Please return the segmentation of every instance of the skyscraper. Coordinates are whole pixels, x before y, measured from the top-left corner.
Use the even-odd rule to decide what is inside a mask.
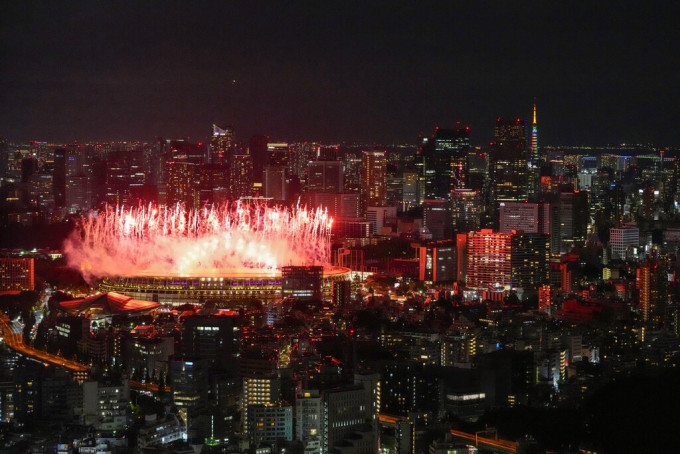
[[[491,146],[490,158],[491,164],[491,175],[493,183],[493,190],[496,202],[507,201],[526,201],[529,195],[528,186],[528,163],[526,149],[525,122],[520,118],[510,121],[505,121],[498,117],[494,131],[494,141]]]
[[[451,190],[466,188],[468,183],[468,169],[467,154],[470,146],[469,135],[470,127],[462,127],[455,129],[446,129],[436,128],[435,133],[431,138],[425,140],[422,149],[424,161],[425,183],[425,198],[448,198]]]
[[[307,190],[310,192],[337,193],[343,192],[344,188],[344,170],[342,161],[311,161],[308,166],[308,171]]]
[[[230,171],[229,180],[229,192],[231,197],[235,199],[252,196],[253,178],[253,160],[251,155],[247,154],[235,154],[233,157],[229,171]]]
[[[649,259],[639,266],[636,273],[636,283],[639,293],[639,310],[643,322],[649,322],[657,324],[661,323],[666,306],[668,291],[668,281],[666,267],[666,263],[662,260]]]
[[[507,289],[521,287],[521,288],[534,287],[547,283],[549,279],[549,235],[541,233],[525,233],[516,231],[508,232],[494,232],[488,228],[477,232],[469,232],[467,238],[467,286],[479,289],[496,286],[501,286]]]
[[[361,199],[362,213],[365,214],[367,206],[383,206],[386,200],[386,158],[384,150],[375,150],[371,151],[363,151],[362,155],[361,170]]]
[[[539,162],[538,146],[537,131],[537,126],[536,103],[534,97],[533,112],[533,116],[531,138],[531,144],[532,162],[534,166],[538,166]]]
[[[223,163],[229,160],[233,144],[233,129],[228,126],[223,129],[214,124],[212,124],[213,130],[210,144],[211,162],[214,163]]]

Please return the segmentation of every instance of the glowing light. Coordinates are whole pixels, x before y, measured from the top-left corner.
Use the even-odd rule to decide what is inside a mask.
[[[106,206],[102,212],[93,212],[80,219],[78,227],[63,245],[70,265],[81,270],[87,280],[108,276],[134,275],[139,274],[218,275],[250,270],[273,271],[285,265],[327,265],[330,261],[330,246],[329,237],[332,220],[324,210],[311,210],[298,206],[291,209],[239,202],[233,204],[193,211],[179,205],[172,207],[150,205],[131,208]]]

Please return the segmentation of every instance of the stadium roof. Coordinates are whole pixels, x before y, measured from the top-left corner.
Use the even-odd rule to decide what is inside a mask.
[[[160,304],[156,302],[136,300],[124,295],[113,292],[101,293],[86,298],[66,301],[59,303],[61,309],[70,313],[96,312],[113,315],[124,313],[133,313],[149,311],[160,306]]]

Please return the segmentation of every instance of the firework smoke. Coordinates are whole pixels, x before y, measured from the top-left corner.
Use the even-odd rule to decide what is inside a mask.
[[[187,210],[181,205],[171,207],[151,205],[133,208],[107,206],[103,211],[91,213],[80,220],[78,227],[65,243],[64,248],[70,266],[80,269],[87,280],[108,276],[135,275],[179,275],[184,276],[226,274],[255,270],[272,272],[284,265],[329,264],[329,235],[332,220],[324,210],[308,210],[299,206],[292,209],[238,203],[199,210]]]

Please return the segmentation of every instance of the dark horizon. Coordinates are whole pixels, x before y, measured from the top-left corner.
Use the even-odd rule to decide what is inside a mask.
[[[211,123],[234,126],[236,140],[242,141],[259,132],[278,140],[352,141],[370,143],[414,143],[419,133],[430,134],[436,126],[453,127],[457,121],[471,126],[471,142],[482,145],[490,139],[497,116],[530,118],[534,97],[538,107],[539,145],[649,143],[664,147],[680,144],[680,132],[673,121],[680,115],[680,87],[672,83],[680,65],[680,57],[667,45],[680,39],[680,30],[673,24],[679,6],[660,2],[564,2],[549,5],[506,2],[390,3],[390,9],[375,3],[350,4],[329,2],[284,6],[262,2],[220,2],[144,4],[115,4],[111,2],[72,2],[67,4],[9,3],[0,19],[0,56],[4,66],[0,72],[0,134],[14,141],[43,140],[58,143],[188,137],[199,141],[209,136]]]

